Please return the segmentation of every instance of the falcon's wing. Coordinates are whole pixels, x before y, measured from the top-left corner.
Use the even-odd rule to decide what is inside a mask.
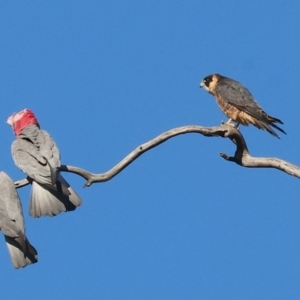
[[[36,181],[42,184],[51,184],[51,178],[52,172],[47,159],[41,155],[41,154],[35,146],[35,145],[25,139],[17,138],[12,144],[11,150],[13,159],[17,167],[19,168],[31,178]]]
[[[216,91],[224,100],[242,111],[247,113],[251,116],[261,121],[266,121],[266,115],[265,113],[255,100],[250,92],[244,87],[239,83],[231,79],[227,78],[222,78],[218,83],[216,87]]]

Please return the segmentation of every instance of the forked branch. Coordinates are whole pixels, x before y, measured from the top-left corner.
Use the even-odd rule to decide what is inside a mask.
[[[193,125],[185,126],[172,129],[163,133],[151,140],[139,146],[129,154],[110,170],[104,173],[96,174],[74,166],[62,165],[59,169],[64,172],[68,172],[76,174],[82,177],[86,180],[85,187],[90,187],[93,183],[104,182],[110,180],[119,173],[142,154],[166,141],[171,138],[182,134],[193,133],[198,133],[208,137],[215,137],[217,136],[231,139],[236,146],[236,150],[234,156],[229,156],[221,152],[220,156],[228,161],[234,162],[243,167],[256,168],[275,168],[300,179],[300,168],[297,166],[277,158],[252,157],[249,153],[247,145],[241,133],[235,127],[225,124],[222,125],[213,127],[204,127]],[[15,182],[16,189],[29,184],[28,178]]]

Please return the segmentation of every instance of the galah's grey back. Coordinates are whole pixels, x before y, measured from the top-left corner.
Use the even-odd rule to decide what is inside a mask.
[[[58,170],[60,166],[60,156],[58,148],[50,135],[46,131],[42,130],[35,124],[30,124],[23,129],[12,145],[12,154],[15,164],[32,179],[32,187],[30,203],[30,214],[32,217],[49,216],[54,216],[62,212],[75,210],[77,206],[81,206],[82,200],[61,175]]]
[[[21,133],[12,144],[12,156],[16,165],[32,179],[42,184],[53,186],[57,179],[57,168],[60,167],[60,156],[58,148],[50,135],[45,131],[40,129],[35,125],[29,125],[23,129]]]
[[[19,268],[27,266],[29,264],[36,263],[38,259],[37,251],[30,243],[25,234],[25,225],[22,207],[18,194],[16,190],[13,182],[9,176],[5,172],[0,172],[0,229],[4,235],[5,239],[9,252],[12,262],[15,268]]]

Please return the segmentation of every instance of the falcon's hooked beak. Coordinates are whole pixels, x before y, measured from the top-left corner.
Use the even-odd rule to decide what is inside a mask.
[[[204,84],[203,79],[200,83],[200,88],[203,88],[204,86]]]

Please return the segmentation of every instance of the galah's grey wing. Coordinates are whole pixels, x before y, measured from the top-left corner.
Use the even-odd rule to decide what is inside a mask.
[[[48,184],[46,185],[52,184],[51,179],[52,172],[48,162],[46,158],[44,158],[34,145],[30,142],[24,139],[18,138],[12,143],[11,151],[13,159],[17,167],[25,173],[31,178],[36,181],[42,184]]]
[[[41,155],[48,161],[48,165],[50,169],[51,175],[51,181],[54,186],[57,181],[58,171],[58,169],[59,165],[60,167],[60,154],[58,149],[54,141],[50,135],[49,134],[49,133],[43,130],[38,130],[38,133],[35,140],[35,143],[38,148]]]
[[[23,234],[25,231],[25,225],[24,220],[21,203],[12,181],[4,172],[0,172],[0,220],[1,230],[4,234],[13,237],[17,237],[20,230]]]
[[[51,136],[47,131],[41,130],[40,130],[38,135],[37,138],[37,143],[38,143],[41,155],[46,158],[49,163],[49,164],[53,169],[57,170],[58,167],[60,167],[60,154],[59,150]]]
[[[4,235],[11,259],[13,264],[15,268],[25,267],[26,265],[37,262],[38,258],[37,252],[35,248],[31,245],[29,241],[25,235],[25,225],[21,202],[18,195],[13,182],[9,176],[3,172],[0,172],[0,226],[1,230]]]

